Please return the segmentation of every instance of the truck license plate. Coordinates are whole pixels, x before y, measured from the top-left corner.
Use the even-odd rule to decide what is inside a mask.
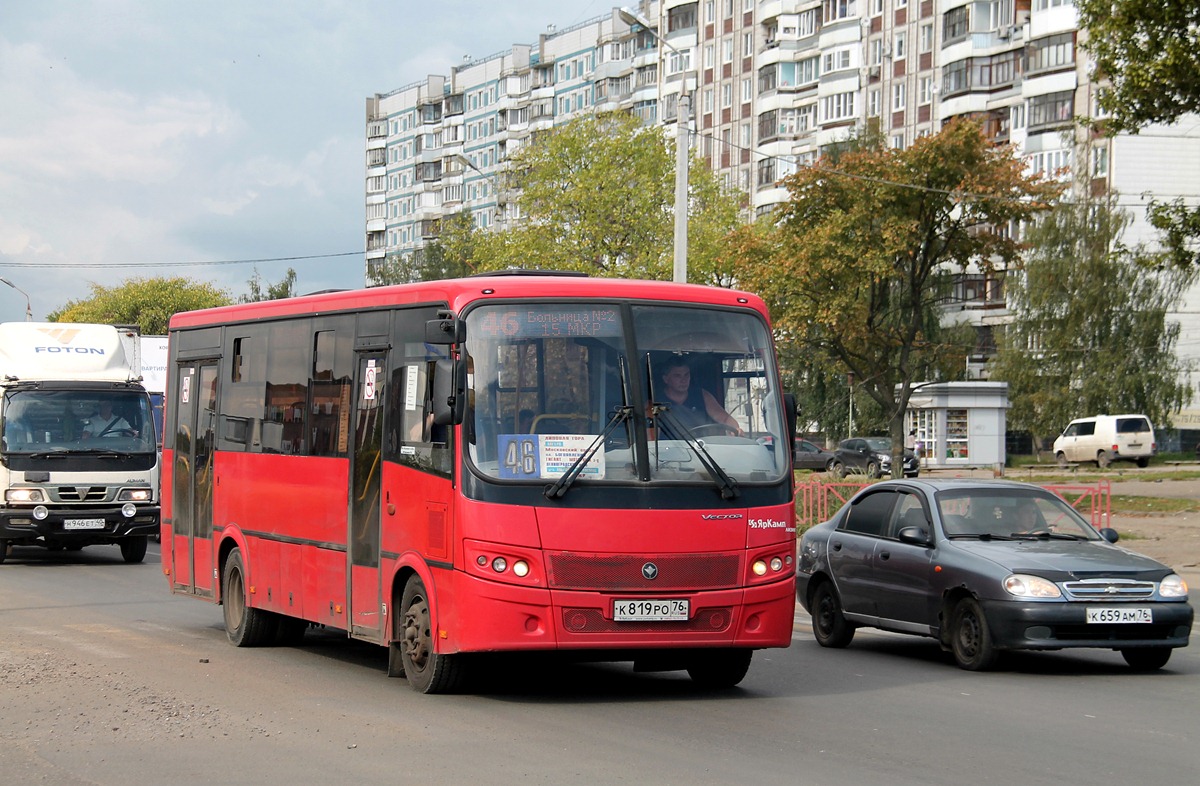
[[[64,519],[64,529],[70,530],[103,529],[106,521],[102,518],[86,518],[84,519]]]

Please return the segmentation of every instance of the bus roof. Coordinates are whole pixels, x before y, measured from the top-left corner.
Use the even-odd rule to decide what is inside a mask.
[[[393,305],[445,303],[457,313],[468,304],[481,300],[556,298],[642,299],[646,300],[751,307],[767,317],[766,305],[757,295],[739,290],[670,282],[546,274],[514,275],[501,272],[496,274],[331,292],[227,306],[175,314],[170,321],[170,330],[299,315],[368,310]]]

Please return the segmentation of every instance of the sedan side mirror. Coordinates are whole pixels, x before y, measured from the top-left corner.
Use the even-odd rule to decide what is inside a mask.
[[[928,530],[923,527],[915,526],[901,528],[897,534],[898,539],[904,543],[921,546],[932,546],[933,542],[932,538]]]
[[[1115,544],[1119,539],[1119,534],[1116,529],[1104,527],[1106,528],[1100,528],[1099,533],[1107,542]]]

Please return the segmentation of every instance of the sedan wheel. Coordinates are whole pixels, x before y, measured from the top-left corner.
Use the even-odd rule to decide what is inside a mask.
[[[1127,664],[1136,671],[1151,671],[1159,669],[1166,665],[1171,656],[1172,649],[1168,647],[1150,647],[1152,648],[1122,649],[1121,653]]]
[[[842,612],[840,600],[831,581],[824,581],[815,589],[811,606],[813,613],[812,623],[814,636],[821,646],[831,648],[844,648],[852,641],[855,631],[854,626],[846,620]]]
[[[866,475],[873,479],[879,479],[882,475],[879,464],[873,461],[869,461],[866,466]]]
[[[986,619],[978,602],[972,598],[964,598],[954,608],[950,633],[953,654],[959,667],[971,671],[986,671],[996,663],[998,653],[993,644]]]
[[[844,478],[846,473],[844,465],[839,461],[832,461],[829,466],[829,473],[835,478],[839,479]]]

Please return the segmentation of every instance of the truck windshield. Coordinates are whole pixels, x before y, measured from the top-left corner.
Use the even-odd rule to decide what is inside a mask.
[[[688,481],[719,485],[778,481],[788,469],[787,444],[768,328],[756,312],[681,305],[637,305],[574,302],[490,305],[474,309],[467,315],[468,405],[466,428],[468,454],[478,471],[498,481],[555,481],[570,470],[572,482]],[[590,453],[585,465],[576,464],[584,453]]]
[[[5,395],[0,420],[0,435],[5,453],[9,455],[105,451],[119,454],[150,453],[156,451],[156,438],[149,400],[145,392],[132,390],[33,389],[12,391]]]

